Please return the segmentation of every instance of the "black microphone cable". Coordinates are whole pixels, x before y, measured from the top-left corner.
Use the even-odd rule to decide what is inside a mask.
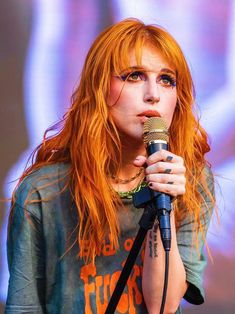
[[[171,246],[171,228],[170,223],[171,201],[171,196],[167,194],[163,193],[159,193],[158,197],[154,198],[154,205],[157,211],[157,217],[159,224],[161,238],[165,252],[165,268],[164,279],[163,292],[161,306],[160,310],[160,314],[164,313],[165,304],[166,300],[168,283],[169,267],[169,253]],[[146,146],[146,149],[148,156],[162,149],[168,150],[169,133],[165,121],[161,118],[155,117],[151,117],[144,123],[143,136],[144,142]]]

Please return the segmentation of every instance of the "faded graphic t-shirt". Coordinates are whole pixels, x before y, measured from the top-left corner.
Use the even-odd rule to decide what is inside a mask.
[[[109,241],[109,237],[105,240],[100,253],[96,258],[95,264],[85,264],[83,259],[78,258],[79,248],[76,242],[76,236],[79,225],[76,208],[72,199],[68,188],[64,189],[67,172],[69,165],[60,163],[50,166],[43,167],[26,177],[16,191],[16,201],[9,221],[8,250],[8,259],[10,275],[7,301],[5,310],[6,314],[25,313],[78,314],[82,313],[91,314],[103,314],[114,289],[139,228],[138,223],[142,214],[143,210],[134,208],[131,199],[123,199],[125,207],[118,210],[121,233],[119,241],[119,249],[115,250]],[[199,248],[201,255],[192,245],[192,229],[194,222],[186,219],[182,224],[177,234],[177,240],[180,252],[186,271],[189,287],[184,297],[188,301],[194,304],[201,304],[204,300],[204,293],[202,285],[202,276],[206,261],[202,252],[203,242],[200,238]],[[147,313],[142,293],[141,282],[143,259],[143,250],[136,261],[120,300],[115,313],[143,314]],[[210,216],[209,211],[205,209],[204,214],[205,224],[209,224]],[[207,168],[208,177],[211,181],[211,190],[213,187],[213,180]],[[181,313],[180,308],[176,313]]]

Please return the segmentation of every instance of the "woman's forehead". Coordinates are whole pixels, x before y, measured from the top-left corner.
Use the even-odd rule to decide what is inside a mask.
[[[136,55],[135,51],[130,52],[130,66],[140,65],[141,66],[148,71],[158,71],[160,67],[161,68],[170,68],[170,64],[169,63],[164,56],[158,49],[146,46],[143,46],[140,56]]]
[[[137,48],[132,48],[127,51],[125,55],[120,56],[118,64],[114,64],[114,69],[115,69],[119,72],[126,69],[131,68],[142,68],[146,71],[158,72],[160,69],[164,68],[169,69],[173,72],[175,72],[175,67],[172,63],[168,61],[168,59],[160,49],[151,45],[144,45],[140,48],[136,49]]]

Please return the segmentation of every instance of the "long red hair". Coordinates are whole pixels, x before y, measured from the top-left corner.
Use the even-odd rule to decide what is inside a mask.
[[[170,129],[170,150],[174,153],[183,157],[186,168],[186,193],[175,204],[177,227],[186,214],[194,216],[198,231],[203,229],[203,224],[200,218],[201,205],[204,200],[198,192],[199,185],[205,191],[205,195],[211,197],[207,184],[204,170],[206,162],[204,156],[209,150],[206,133],[200,125],[193,112],[194,101],[194,89],[190,71],[184,56],[178,44],[168,32],[156,25],[146,25],[137,19],[127,19],[108,28],[99,35],[89,50],[81,76],[80,84],[72,97],[72,103],[71,107],[64,117],[60,131],[51,137],[44,136],[42,144],[37,148],[34,162],[22,175],[20,182],[31,172],[45,165],[61,162],[70,163],[68,175],[72,194],[76,204],[79,220],[79,228],[77,236],[77,240],[80,247],[80,253],[83,257],[85,251],[89,260],[93,260],[100,250],[105,236],[109,233],[114,246],[118,248],[118,240],[119,228],[117,216],[117,208],[121,203],[119,196],[112,189],[110,183],[110,169],[117,170],[120,165],[121,155],[121,145],[119,135],[109,113],[107,103],[110,87],[110,78],[113,73],[119,73],[129,66],[129,59],[130,51],[135,51],[137,62],[141,64],[141,52],[143,45],[150,45],[154,47],[162,54],[175,70],[177,75],[177,91],[178,101]],[[83,240],[89,240],[84,248]],[[183,205],[187,210],[179,210]],[[56,124],[52,129],[57,128]]]

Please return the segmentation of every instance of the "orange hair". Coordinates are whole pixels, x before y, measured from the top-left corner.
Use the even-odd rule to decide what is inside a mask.
[[[141,63],[141,47],[149,44],[157,49],[175,69],[177,77],[177,90],[178,100],[170,130],[170,150],[174,153],[183,157],[186,167],[187,182],[185,195],[175,205],[177,226],[183,218],[183,211],[178,210],[182,201],[187,210],[187,214],[193,215],[201,230],[203,224],[199,218],[202,200],[198,192],[199,183],[209,196],[209,193],[203,170],[206,163],[204,156],[209,149],[207,142],[207,135],[196,119],[193,113],[194,97],[194,88],[190,72],[184,56],[179,46],[172,36],[159,26],[147,25],[136,19],[127,19],[108,28],[99,35],[89,50],[81,76],[80,84],[72,97],[72,106],[63,118],[63,125],[60,131],[51,137],[46,137],[46,131],[42,144],[35,150],[36,156],[35,161],[23,174],[20,181],[32,171],[45,165],[61,162],[70,162],[69,178],[73,197],[76,203],[80,225],[77,237],[81,250],[81,256],[86,250],[89,259],[93,260],[100,250],[104,239],[109,232],[114,246],[118,248],[118,240],[119,228],[117,216],[117,208],[121,203],[119,196],[112,189],[109,178],[111,169],[115,172],[120,167],[121,153],[121,144],[117,130],[109,114],[109,110],[106,101],[108,97],[110,88],[110,78],[113,73],[118,73],[129,66],[129,59],[130,51],[134,49],[138,63]],[[88,247],[84,248],[82,240],[88,240]]]

